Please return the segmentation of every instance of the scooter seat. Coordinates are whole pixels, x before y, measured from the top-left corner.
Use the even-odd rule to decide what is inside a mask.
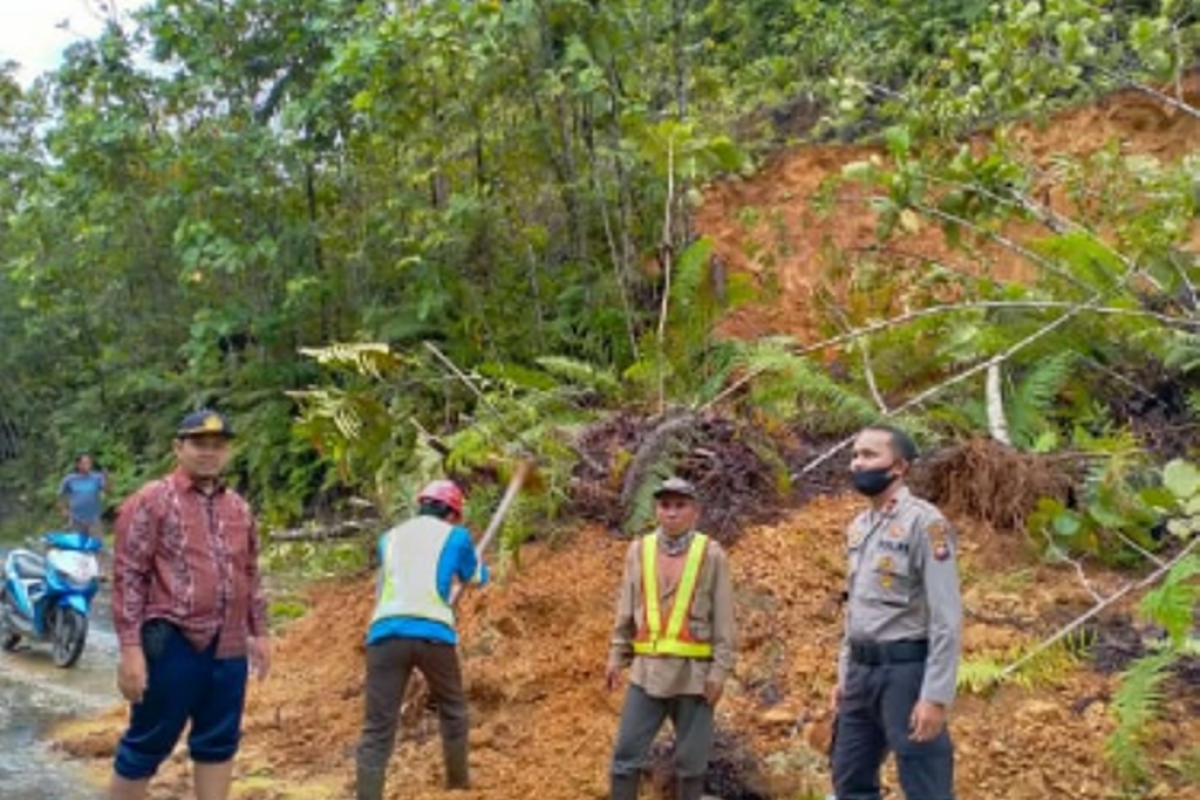
[[[10,554],[13,566],[20,577],[26,579],[44,579],[46,575],[45,560],[36,554],[25,552],[17,551]]]

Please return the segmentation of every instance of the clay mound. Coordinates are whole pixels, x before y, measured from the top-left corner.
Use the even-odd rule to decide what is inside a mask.
[[[950,246],[938,227],[920,223],[881,246],[875,237],[877,218],[862,187],[845,186],[834,193],[832,214],[820,214],[812,205],[826,181],[839,175],[845,165],[879,155],[878,149],[862,146],[823,145],[818,147],[799,147],[781,153],[751,178],[723,181],[709,188],[694,220],[698,233],[714,239],[714,255],[726,268],[751,273],[764,288],[771,286],[768,299],[738,309],[720,325],[723,335],[747,339],[782,333],[810,343],[821,338],[821,297],[842,297],[843,280],[829,278],[827,251],[849,259],[866,256],[901,273],[919,273],[935,262],[964,275],[987,275],[1002,281],[1029,282],[1035,275],[1032,266],[1009,251],[984,244],[968,258]],[[1047,166],[1057,155],[1088,156],[1115,142],[1122,153],[1145,155],[1172,162],[1195,152],[1200,138],[1200,121],[1131,88],[1108,95],[1095,103],[1060,112],[1043,123],[1023,123],[1012,136],[1031,162]],[[1047,185],[1037,190],[1043,200],[1061,212],[1070,210],[1066,194]],[[1200,72],[1192,72],[1183,83],[1183,98],[1200,107]],[[1006,233],[1020,241],[1049,234],[1049,230],[1027,224],[1013,227]],[[1200,250],[1200,226],[1196,226],[1192,247]]]

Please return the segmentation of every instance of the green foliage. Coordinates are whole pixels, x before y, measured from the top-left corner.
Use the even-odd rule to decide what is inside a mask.
[[[1159,473],[1148,469],[1140,455],[1129,448],[1124,452],[1112,452],[1094,465],[1078,509],[1069,509],[1059,501],[1043,498],[1029,518],[1029,532],[1047,543],[1049,556],[1056,557],[1072,553],[1099,555],[1112,561],[1132,563],[1140,560],[1145,552],[1157,550],[1161,545],[1154,529],[1168,519],[1168,529],[1185,538],[1190,537],[1196,515],[1194,495],[1183,493],[1194,488],[1188,477],[1193,467],[1185,462],[1172,462]]]
[[[1200,785],[1200,744],[1184,750],[1179,756],[1165,760],[1164,765],[1177,773],[1184,784],[1193,786]]]
[[[1128,786],[1143,784],[1150,776],[1151,770],[1145,750],[1146,739],[1150,726],[1162,708],[1164,697],[1162,686],[1177,655],[1168,651],[1140,658],[1122,676],[1120,685],[1113,698],[1110,706],[1117,725],[1106,741],[1106,754],[1122,782]]]
[[[1139,606],[1139,611],[1144,618],[1151,620],[1165,629],[1174,648],[1183,648],[1192,630],[1194,612],[1200,597],[1200,557],[1190,556],[1180,561],[1168,574],[1162,585],[1146,595]]]
[[[476,373],[456,375],[451,368],[423,356],[396,354],[383,345],[342,345],[334,349],[308,351],[346,384],[346,389],[326,386],[290,393],[302,408],[296,430],[316,443],[321,453],[338,467],[339,481],[368,495],[385,518],[415,511],[413,498],[425,482],[446,475],[483,477],[483,482],[469,494],[468,517],[475,521],[488,518],[518,460],[536,458],[536,486],[528,488],[506,521],[501,542],[502,551],[511,554],[543,524],[553,521],[560,513],[577,456],[571,443],[575,425],[587,418],[578,401],[596,392],[615,391],[616,382],[606,371],[567,357],[546,356],[537,362],[542,369],[513,364],[484,364]],[[443,401],[453,398],[453,406],[425,407],[408,387],[431,384],[435,376],[444,387]],[[448,430],[437,418],[453,407],[459,424]],[[444,429],[437,437],[428,431]]]
[[[1193,553],[1181,554],[1167,573],[1161,585],[1145,596],[1139,606],[1139,613],[1147,621],[1164,629],[1168,636],[1158,649],[1139,659],[1123,674],[1111,706],[1116,725],[1106,742],[1106,754],[1126,787],[1135,788],[1146,784],[1154,773],[1144,750],[1154,722],[1162,710],[1165,700],[1163,684],[1176,664],[1186,655],[1196,655],[1196,640],[1192,632],[1195,609],[1200,598],[1200,558]]]
[[[268,613],[271,622],[272,628],[277,629],[284,627],[290,622],[300,618],[308,612],[308,604],[301,598],[293,596],[274,597],[269,604]]]
[[[740,345],[731,364],[732,374],[749,373],[757,375],[749,389],[748,403],[767,418],[785,421],[798,420],[811,432],[845,432],[876,421],[881,415],[881,411],[861,394],[863,390],[841,384],[833,379],[826,370],[818,368],[811,360],[794,354],[795,342],[785,337],[771,337]]]
[[[1094,636],[1085,632],[1079,632],[1065,638],[1027,658],[1037,644],[1017,645],[1003,652],[986,652],[964,659],[959,666],[957,684],[960,689],[971,694],[986,694],[1007,683],[1027,689],[1061,684],[1077,667],[1081,659],[1094,643]],[[1021,666],[1013,671],[1010,666],[1019,662]]]
[[[622,376],[637,397],[652,397],[661,384],[667,396],[676,401],[703,401],[719,389],[727,376],[728,349],[714,339],[714,327],[720,316],[751,300],[754,295],[746,276],[727,276],[722,286],[712,270],[712,241],[702,237],[689,245],[679,256],[674,265],[666,311],[667,315],[661,338],[657,332],[647,332],[642,343],[642,357],[627,368]]]
[[[428,430],[447,436],[455,468],[485,472],[518,431],[552,453],[551,506],[561,497],[573,407],[631,400],[705,404],[735,379],[761,367],[748,392],[767,418],[812,418],[812,430],[846,429],[878,415],[872,387],[891,405],[1020,342],[1048,320],[1045,309],[930,317],[852,341],[827,363],[788,357],[785,346],[728,344],[713,337],[717,319],[753,295],[746,275],[721,275],[690,219],[705,181],[746,170],[761,141],[829,132],[881,136],[893,161],[863,166],[884,238],[936,223],[972,255],[1009,220],[1038,223],[1048,212],[1030,193],[1052,179],[1073,202],[1059,231],[1027,247],[1038,274],[1024,293],[929,262],[902,271],[882,259],[844,260],[852,285],[844,310],[825,300],[831,334],[950,298],[1083,303],[1098,291],[1114,315],[1083,315],[1011,361],[1009,411],[1022,444],[1047,450],[1074,435],[1065,419],[1087,415],[1094,431],[1109,424],[1084,367],[1159,361],[1184,374],[1194,366],[1194,334],[1137,312],[1153,308],[1179,317],[1197,266],[1185,256],[1196,210],[1195,167],[1129,157],[1117,146],[1088,159],[1029,166],[1016,156],[1001,122],[1133,80],[1170,80],[1195,59],[1198,27],[1191,7],[1177,2],[1101,5],[1073,1],[723,0],[582,3],[575,0],[397,4],[160,0],[73,44],[61,69],[24,88],[0,66],[0,167],[13,190],[0,199],[0,416],[21,431],[23,447],[9,483],[37,514],[50,508],[56,478],[78,449],[92,449],[109,468],[115,499],[170,464],[171,425],[184,410],[211,403],[233,412],[242,431],[234,476],[274,524],[288,524],[351,488],[390,508],[406,482],[444,467]],[[411,348],[427,338],[476,371],[488,403],[470,396]],[[967,410],[979,392],[964,385],[940,395],[933,424],[959,432],[980,426]],[[937,139],[987,123],[995,136],[970,148]],[[1135,290],[1122,279],[1132,263],[1146,276]],[[666,291],[666,330],[656,329]],[[661,267],[673,261],[669,292]]]
[[[306,580],[364,572],[369,566],[373,541],[355,540],[333,541],[300,541],[268,542],[263,553],[263,562],[266,570],[274,574],[293,576]],[[284,602],[280,610],[285,618],[299,615],[304,609],[294,602]]]

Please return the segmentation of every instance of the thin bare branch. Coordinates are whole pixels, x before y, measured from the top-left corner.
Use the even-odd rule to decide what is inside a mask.
[[[976,301],[971,302],[930,306],[905,312],[826,339],[813,344],[795,348],[792,352],[797,356],[803,356],[854,341],[863,337],[926,317],[943,314],[987,310],[1013,310],[1040,311],[1079,308],[1083,312],[1090,314],[1137,317],[1156,320],[1172,328],[1200,330],[1200,319],[1189,319],[1171,316],[1142,309],[1129,309],[1116,307],[1075,304],[1063,301]],[[769,369],[764,367],[746,373],[701,407],[700,411],[706,411],[719,404]]]
[[[864,336],[856,343],[861,355],[865,377],[871,396],[877,407],[886,417],[888,413],[888,407],[878,388],[870,354],[869,337]],[[841,306],[833,305],[830,310],[837,317],[843,328],[849,331],[852,327]]]
[[[1142,547],[1119,530],[1115,530],[1110,531],[1127,546],[1154,564],[1161,566],[1165,563],[1162,559]]]
[[[944,381],[921,392],[894,409],[888,416],[896,416],[920,405],[948,389],[963,382],[995,365],[1004,363],[1017,353],[1061,327],[1083,311],[1088,306],[1085,304],[1069,310],[1054,320],[1018,341],[1002,352]],[[854,441],[854,437],[848,437],[806,464],[793,478],[807,474],[842,451]],[[1096,295],[1090,302],[1094,303],[1099,301],[1101,295]]]
[[[499,411],[479,388],[472,379],[435,345],[429,341],[423,341],[424,345],[435,357],[439,361],[449,369],[455,377],[469,389],[476,397],[480,401],[489,407],[495,414],[499,415]]]
[[[621,297],[627,334],[629,338],[632,354],[635,361],[640,359],[640,355],[636,335],[633,306],[627,282],[628,265],[616,241],[606,199],[603,194],[595,165],[592,178],[593,185],[601,215],[606,242],[609,249],[614,271]]]
[[[1032,262],[1044,270],[1070,283],[1078,288],[1088,290],[1092,289],[1075,276],[1059,267],[1049,260],[1030,250],[1016,241],[997,232],[986,229],[963,217],[926,204],[917,203],[912,207],[927,215],[965,228],[984,237]]]
[[[1108,607],[1132,592],[1144,589],[1158,582],[1177,564],[1200,544],[1200,537],[1197,537],[1171,559],[1160,566],[1148,576],[1137,582],[1130,582],[1097,604],[1087,612],[1068,623],[1001,671],[994,681],[999,682],[1009,677],[1046,650],[1081,627]]]
[[[1153,87],[1117,73],[1100,65],[1092,65],[1098,72],[1132,89],[1155,99],[1167,106],[1188,116],[1200,120],[1200,109],[1173,97]]]
[[[657,348],[658,414],[663,415],[666,409],[665,369],[664,362],[666,358],[665,348],[670,296],[672,283],[673,254],[672,211],[675,191],[674,172],[674,130],[668,135],[667,196],[664,206],[664,224],[661,247],[663,258],[664,284],[657,331]]]

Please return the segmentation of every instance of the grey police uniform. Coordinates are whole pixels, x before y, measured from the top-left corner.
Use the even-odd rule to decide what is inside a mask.
[[[957,568],[957,545],[953,530],[935,506],[914,496],[903,486],[882,511],[867,510],[855,519],[848,532],[849,568],[845,638],[839,660],[839,683],[843,692],[838,712],[832,761],[835,793],[838,800],[880,800],[880,768],[889,750],[895,753],[901,785],[907,800],[953,800],[953,747],[946,729],[930,742],[916,742],[910,739],[910,713],[919,699],[949,706],[953,700],[961,643],[962,606]]]

